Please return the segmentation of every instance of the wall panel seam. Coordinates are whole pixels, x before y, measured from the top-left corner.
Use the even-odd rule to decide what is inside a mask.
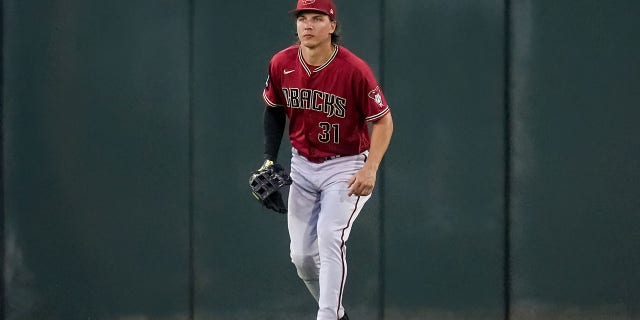
[[[188,79],[188,125],[188,170],[189,174],[188,181],[188,268],[188,320],[194,320],[195,314],[195,245],[194,215],[195,189],[194,185],[195,181],[194,162],[194,138],[195,134],[194,129],[194,38],[194,24],[195,0],[189,0],[188,5],[188,58]]]
[[[0,319],[5,319],[5,300],[6,302],[5,291],[6,287],[5,280],[5,260],[6,256],[5,245],[5,217],[4,194],[5,190],[4,183],[4,170],[5,166],[4,155],[4,100],[4,67],[5,57],[4,34],[4,30],[6,30],[4,23],[4,1],[0,0],[0,26],[2,30],[0,33],[0,112],[0,163],[2,167],[0,170],[0,262],[1,266],[0,291]]]
[[[504,320],[510,320],[511,316],[512,283],[511,274],[511,216],[512,198],[511,200],[512,182],[512,133],[513,127],[512,123],[511,110],[512,106],[511,102],[512,94],[511,90],[512,84],[511,59],[512,43],[511,39],[512,35],[512,13],[511,0],[504,0],[504,18],[503,33],[504,40],[503,54],[504,68],[503,123],[503,131],[504,139],[503,143],[504,153],[503,193],[504,201],[503,205],[504,225],[503,252],[504,256],[503,265],[503,284]]]
[[[380,195],[379,230],[380,236],[379,273],[379,309],[378,318],[383,320],[385,315],[386,295],[385,269],[386,257],[386,236],[385,232],[386,200],[385,202],[387,188],[385,186],[386,182],[386,176],[384,168],[380,173],[380,183],[379,181]],[[386,12],[385,8],[386,0],[380,0],[380,13],[379,11],[380,26],[379,59],[378,59],[380,67],[379,73],[380,75],[380,84],[384,89],[385,77],[385,57],[386,39],[385,35],[386,31]]]

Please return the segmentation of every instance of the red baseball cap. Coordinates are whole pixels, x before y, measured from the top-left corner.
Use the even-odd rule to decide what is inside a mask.
[[[331,20],[335,20],[336,16],[336,7],[332,0],[298,0],[297,5],[295,9],[290,12],[296,16],[298,12],[307,10],[312,11],[317,11],[328,15]]]

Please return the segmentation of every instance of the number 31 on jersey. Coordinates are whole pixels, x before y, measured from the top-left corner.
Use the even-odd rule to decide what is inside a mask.
[[[333,124],[326,122],[321,122],[320,121],[319,126],[322,130],[322,131],[318,136],[319,141],[323,143],[327,143],[332,142],[336,144],[339,144],[339,124]]]

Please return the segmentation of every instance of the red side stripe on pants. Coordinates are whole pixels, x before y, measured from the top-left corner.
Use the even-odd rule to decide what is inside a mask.
[[[344,236],[346,229],[348,229],[357,210],[359,201],[361,196],[358,196],[353,210],[351,214],[346,227],[342,229],[341,241],[342,240],[340,249],[341,249],[342,273],[340,288],[339,295],[337,312],[336,319],[339,319],[339,308],[341,305],[342,297],[344,288],[345,280],[346,259],[345,254],[345,243]]]

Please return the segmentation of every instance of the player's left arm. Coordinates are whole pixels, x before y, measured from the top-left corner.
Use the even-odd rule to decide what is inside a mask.
[[[393,131],[393,121],[390,111],[385,116],[372,123],[371,139],[369,155],[363,167],[349,180],[348,184],[349,188],[348,195],[366,196],[372,193],[375,185],[377,172],[380,164],[389,145]]]

